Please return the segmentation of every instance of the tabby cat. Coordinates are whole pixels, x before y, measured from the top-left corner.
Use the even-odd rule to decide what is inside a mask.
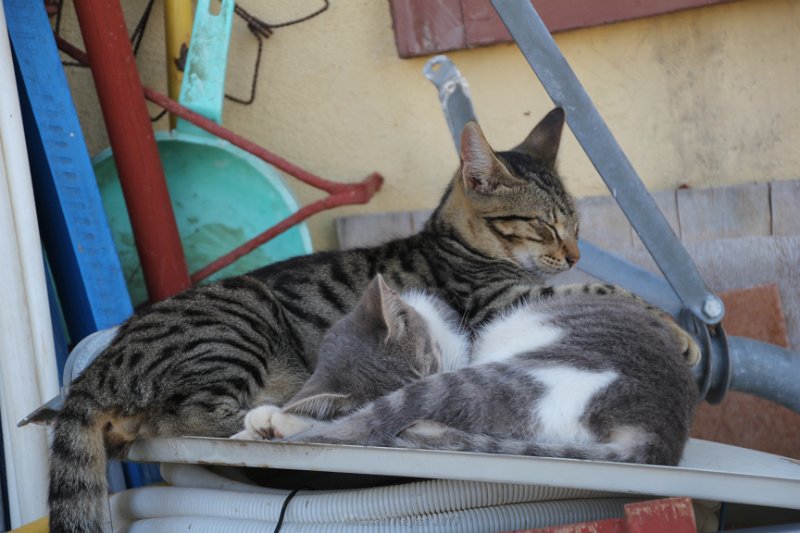
[[[266,405],[247,413],[245,436],[290,437],[295,441],[413,447],[675,465],[682,455],[697,398],[697,389],[684,356],[684,339],[671,318],[659,319],[633,298],[579,292],[521,304],[497,316],[479,328],[470,347],[467,333],[460,330],[451,310],[436,298],[417,293],[399,297],[378,278],[354,311],[335,325],[321,346],[320,363],[310,381],[284,409]],[[292,413],[303,413],[323,418],[362,406],[354,413],[328,423]],[[395,391],[363,406],[365,402],[391,390]],[[387,372],[399,377],[389,382],[383,377]]]
[[[186,291],[137,313],[122,325],[110,346],[71,384],[63,409],[56,420],[50,460],[50,525],[53,532],[98,531],[103,529],[106,456],[122,458],[135,438],[184,435],[227,437],[241,430],[248,409],[263,404],[283,404],[297,392],[316,366],[318,349],[324,332],[356,304],[369,283],[379,271],[398,289],[425,288],[440,296],[462,317],[469,332],[508,306],[554,294],[552,289],[539,285],[549,276],[569,268],[579,257],[577,242],[578,223],[573,200],[565,191],[554,165],[564,121],[564,112],[557,108],[548,114],[519,146],[508,152],[493,153],[476,123],[467,124],[462,134],[461,164],[433,215],[419,234],[374,247],[341,252],[323,252],[284,261],[244,275]]]

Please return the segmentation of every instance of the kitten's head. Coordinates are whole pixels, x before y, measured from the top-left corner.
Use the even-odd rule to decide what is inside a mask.
[[[321,343],[317,367],[309,380],[285,408],[287,412],[325,418],[341,415],[420,378],[438,371],[442,364],[441,349],[433,341],[425,319],[388,286],[380,274],[368,286],[359,303],[349,313],[330,328]]]
[[[461,222],[455,225],[468,241],[483,253],[495,258],[509,260],[526,269],[545,275],[552,275],[567,269],[576,263],[580,256],[577,245],[578,231],[578,219],[573,199],[565,190],[555,166],[565,116],[562,108],[556,108],[544,117],[521,144],[507,152],[494,152],[476,122],[470,122],[464,127],[461,138],[461,165],[453,183],[449,202],[461,202]],[[460,218],[451,209],[450,218]]]

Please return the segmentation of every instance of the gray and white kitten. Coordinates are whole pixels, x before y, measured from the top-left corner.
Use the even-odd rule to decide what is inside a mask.
[[[628,295],[602,295],[579,292],[523,304],[488,322],[471,340],[458,329],[451,310],[437,298],[421,293],[399,296],[378,279],[374,281],[355,310],[332,328],[321,346],[320,363],[311,379],[285,407],[263,406],[248,413],[242,437],[290,437],[295,441],[441,449],[674,465],[681,459],[697,399],[697,390],[685,357],[686,339],[666,315],[657,316]]]

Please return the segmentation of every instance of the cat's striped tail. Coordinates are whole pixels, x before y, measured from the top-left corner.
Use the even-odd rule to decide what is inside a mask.
[[[617,432],[614,439],[609,442],[577,443],[550,443],[504,438],[466,432],[431,421],[420,421],[402,431],[391,445],[397,447],[401,447],[515,455],[623,462],[648,462],[650,443],[646,435],[634,428],[625,428]]]
[[[107,459],[101,422],[91,408],[83,399],[70,396],[64,408],[56,420],[50,458],[50,483],[49,487],[50,529],[52,533],[78,532],[83,533],[97,533],[106,530],[106,509],[107,491],[105,474]]]

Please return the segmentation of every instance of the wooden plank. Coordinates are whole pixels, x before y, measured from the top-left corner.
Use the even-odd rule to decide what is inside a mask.
[[[579,199],[577,203],[580,221],[580,237],[604,249],[615,250],[630,248],[633,243],[633,231],[627,219],[612,197],[588,197]]]
[[[772,220],[772,235],[796,235],[800,234],[800,194],[800,180],[795,180],[791,181],[774,182],[770,184],[770,197]]]
[[[753,236],[769,236],[771,232],[771,220],[768,184],[749,184],[740,186],[706,189],[678,189],[677,200],[681,231],[684,241],[702,241],[723,238],[733,238]]]
[[[6,4],[8,30],[13,43],[20,85],[20,98],[34,189],[42,237],[71,338],[76,342],[95,331],[118,325],[133,312],[122,269],[113,241],[78,117],[44,6],[17,0]]]
[[[464,22],[466,43],[470,47],[485,45],[501,42],[509,42],[513,40],[491,4],[490,0],[461,0]]]
[[[392,212],[352,216],[336,218],[336,227],[340,250],[348,249],[375,245],[396,238],[405,237],[414,233],[414,229],[411,212]]]
[[[390,0],[390,5],[398,54],[401,58],[405,58],[465,48],[466,43],[460,0],[439,0],[435,2],[428,0]]]
[[[23,120],[42,239],[70,338],[75,342],[96,331],[114,326],[126,319],[133,311],[122,268],[113,241],[78,117],[44,6],[40,3],[31,4],[23,0],[8,0],[5,5],[8,29],[15,55]],[[132,487],[161,480],[157,466],[112,463],[108,466],[113,491],[125,488],[121,468],[125,468]],[[63,373],[63,362],[59,363],[59,373]]]
[[[412,224],[415,233],[421,231],[424,225],[430,217],[434,210],[419,210],[411,212],[412,220]]]
[[[596,0],[533,0],[533,5],[551,32],[570,30],[653,16],[688,9],[706,6],[731,0],[664,0],[645,2],[641,0],[607,0],[600,2]]]
[[[800,345],[800,278],[796,267],[800,262],[800,234],[791,236],[766,236],[698,241],[685,243],[686,248],[700,272],[708,287],[715,292],[739,289],[761,284],[778,283],[790,343],[796,350]],[[656,272],[655,267],[646,262],[646,252],[642,250],[616,251],[624,258],[651,271]]]
[[[510,36],[494,10],[489,0],[389,0],[394,25],[398,54],[404,58],[511,41]],[[645,2],[640,0],[533,0],[533,4],[550,32],[564,31],[646,17],[682,10],[727,2],[732,0],[660,0],[656,2]]]

